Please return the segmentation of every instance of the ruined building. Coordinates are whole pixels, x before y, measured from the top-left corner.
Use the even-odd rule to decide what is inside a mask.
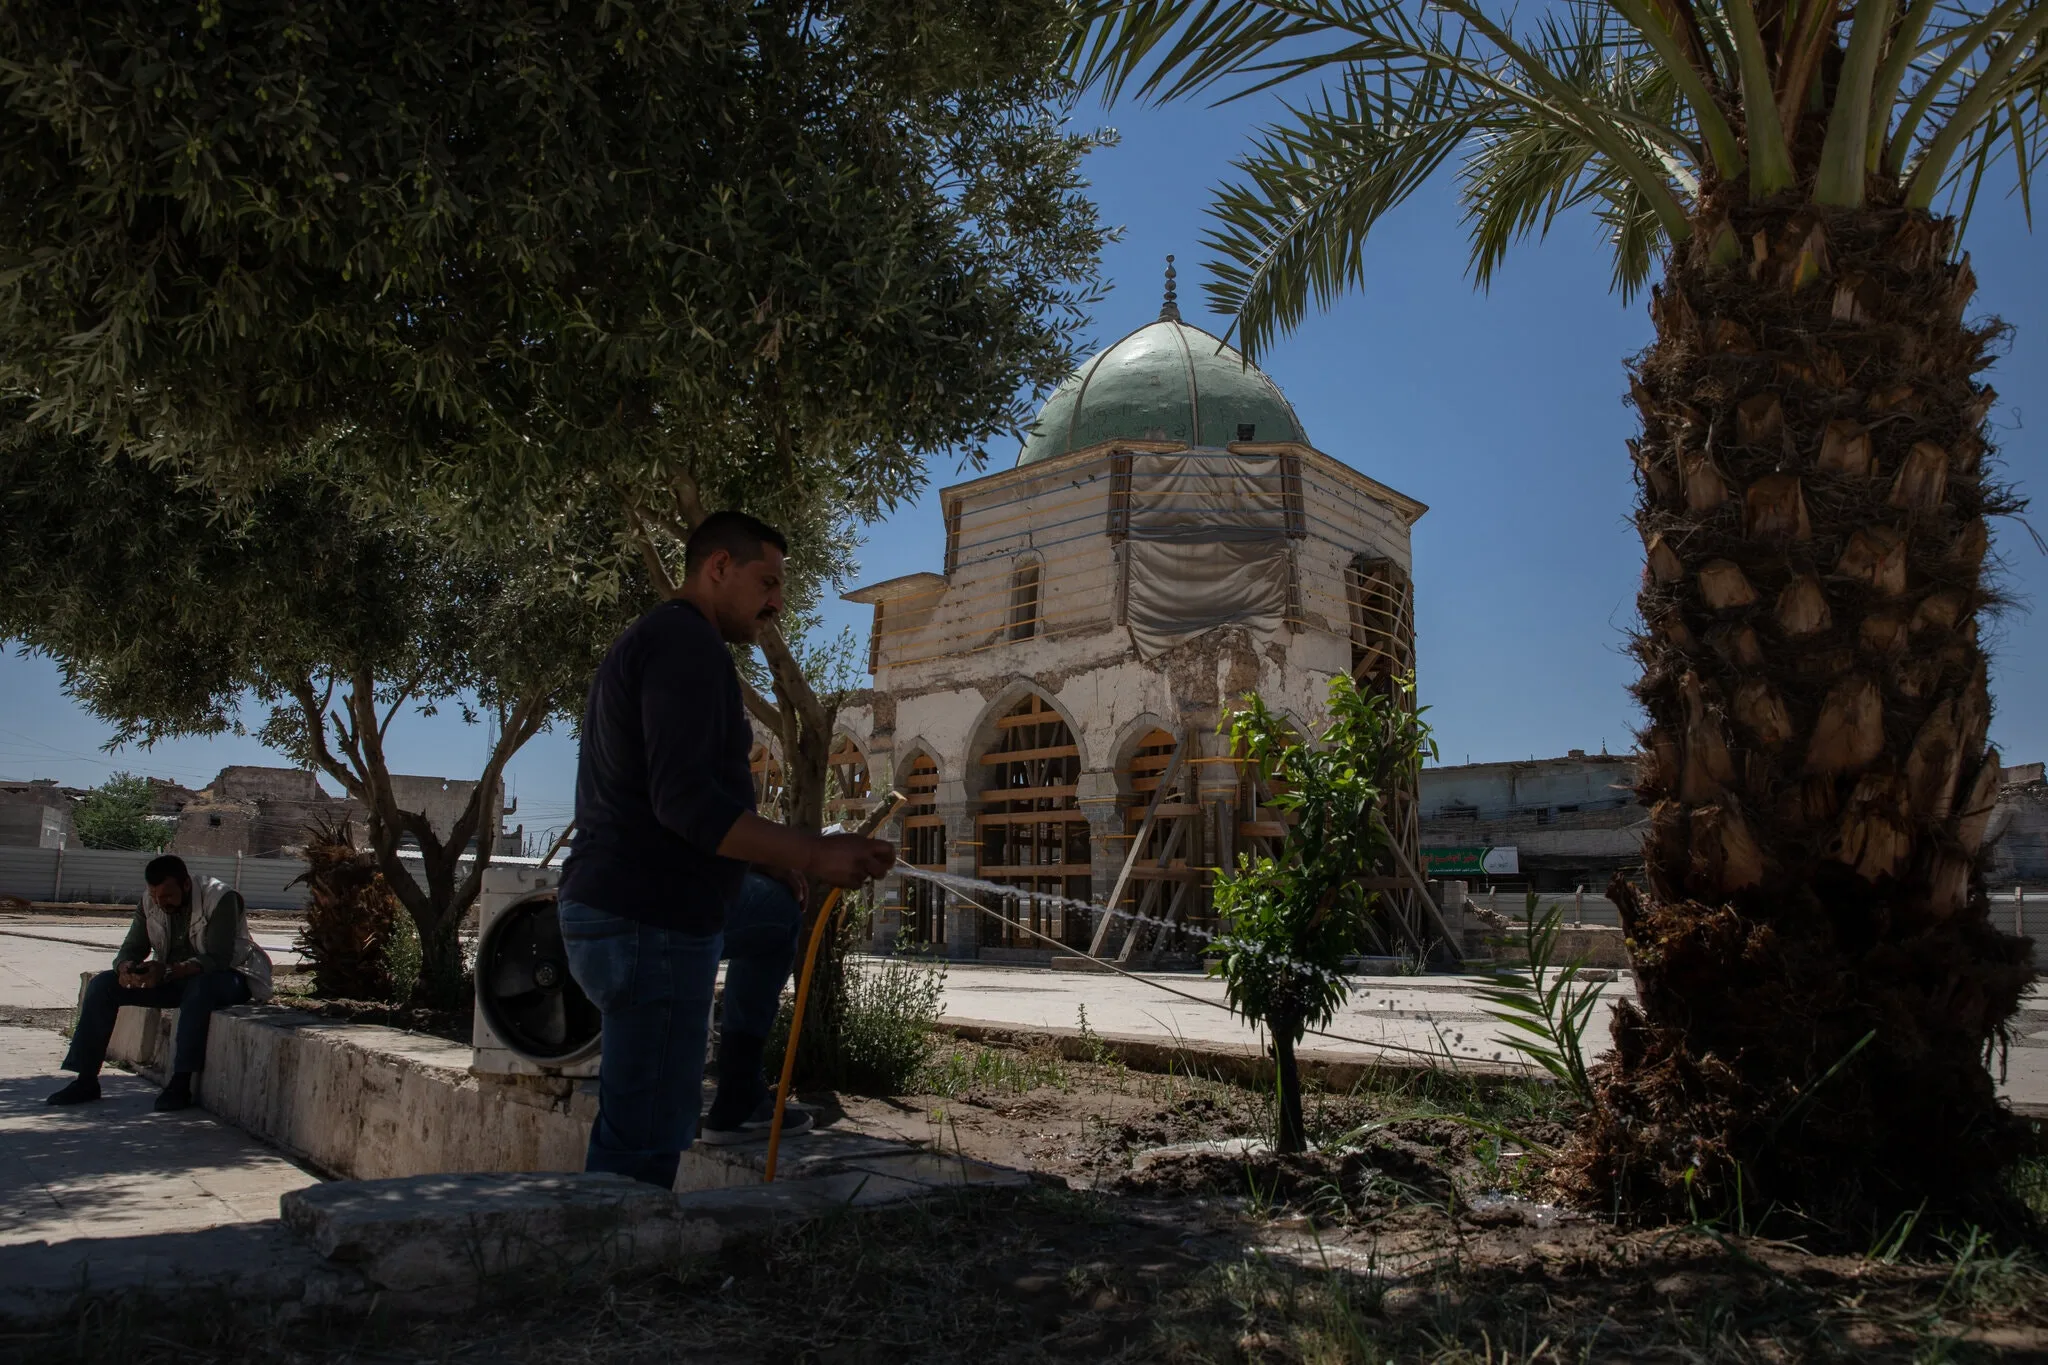
[[[886,888],[876,936],[884,945],[898,931],[955,956],[1043,961],[1053,950],[1023,928],[1080,949],[1152,952],[1174,936],[1134,944],[1116,919],[1109,932],[1033,892],[1103,902],[1121,882],[1121,907],[1197,928],[1213,922],[1208,889],[1215,868],[1281,831],[1278,814],[1232,757],[1218,721],[1254,689],[1304,733],[1320,730],[1329,679],[1347,671],[1381,686],[1414,667],[1410,529],[1425,507],[1315,447],[1279,388],[1220,339],[1180,318],[1170,273],[1161,315],[1095,356],[1057,388],[1041,410],[1014,467],[942,490],[944,564],[846,594],[873,608],[872,693],[844,711],[833,757],[837,808],[851,814],[869,793],[894,784],[913,798],[900,826],[906,861],[1017,887],[997,918],[902,879]],[[756,752],[764,786],[772,783],[773,754]],[[1412,802],[1401,831],[1415,844]]]
[[[1648,814],[1634,796],[1639,761],[1635,756],[1573,751],[1561,758],[1455,765],[1423,770],[1420,783],[1422,853],[1432,874],[1465,880],[1476,888],[1497,886],[1553,892],[1583,887],[1600,894],[1615,872],[1638,873]]]

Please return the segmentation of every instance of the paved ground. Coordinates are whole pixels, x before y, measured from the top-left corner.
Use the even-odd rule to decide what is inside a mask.
[[[318,1180],[259,1142],[195,1109],[171,1116],[151,1112],[156,1086],[112,1068],[101,1077],[106,1099],[84,1107],[50,1108],[42,1100],[70,1078],[58,1069],[66,1040],[51,1029],[0,1025],[0,1247],[19,1247],[39,1263],[39,1274],[71,1275],[105,1259],[117,1240],[171,1233],[194,1234],[275,1220],[280,1194]],[[0,1009],[57,1012],[75,1006],[80,971],[104,970],[125,933],[126,923],[109,917],[0,916]],[[290,934],[259,925],[256,937],[279,963],[298,960],[289,950]],[[130,1260],[155,1243],[122,1243]],[[6,1278],[21,1268],[16,1256]]]
[[[21,1009],[71,1008],[76,1005],[79,972],[106,970],[126,933],[127,921],[114,918],[29,914],[0,914],[0,1006]],[[279,968],[295,965],[301,960],[291,947],[296,930],[258,919],[254,936]]]
[[[111,1069],[102,1075],[106,1098],[95,1104],[53,1109],[42,1100],[68,1077],[58,1071],[65,1040],[46,1029],[0,1025],[0,1242],[0,1246],[191,1231],[276,1218],[279,1195],[318,1180],[262,1144],[197,1109],[170,1116],[150,1112],[157,1088],[133,1076]]]

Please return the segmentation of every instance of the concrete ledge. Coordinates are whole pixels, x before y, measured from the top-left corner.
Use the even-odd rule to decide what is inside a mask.
[[[569,1275],[605,1274],[664,1263],[681,1255],[715,1250],[723,1240],[717,1224],[703,1218],[684,1224],[675,1195],[616,1174],[580,1173],[552,1175],[437,1174],[390,1180],[338,1182],[290,1192],[281,1199],[281,1220],[327,1260],[355,1268],[378,1288],[402,1292],[468,1288],[516,1270],[540,1270]]]
[[[456,1174],[581,1172],[595,1104],[594,1083],[555,1077],[480,1077],[470,1072],[471,1050],[462,1044],[373,1025],[352,1024],[269,1005],[223,1010],[213,1018],[197,1095],[208,1111],[333,1176],[369,1181]],[[778,1189],[829,1179],[829,1200],[866,1204],[946,1186],[1002,1184],[1026,1176],[849,1129],[820,1129],[785,1140],[779,1156]],[[728,1147],[693,1146],[678,1163],[677,1192],[737,1190],[761,1186],[765,1173],[766,1142]],[[177,1011],[129,1007],[119,1017],[109,1058],[160,1078],[175,1032]]]
[[[469,1073],[471,1050],[465,1045],[379,1026],[351,1024],[265,1004],[220,1011],[213,1018],[198,1088],[202,1105],[219,1117],[335,1176],[370,1179],[452,1172],[581,1171],[592,1112],[591,1101],[573,1084],[551,1091],[481,1079]],[[159,1078],[169,1054],[176,1010],[122,1009],[108,1057]]]
[[[324,1259],[273,1219],[186,1232],[22,1243],[0,1247],[0,1319],[32,1324],[77,1312],[84,1302],[138,1293],[190,1304],[196,1294],[226,1300],[289,1319],[313,1308],[341,1306],[357,1311],[368,1307],[375,1289],[357,1272]]]

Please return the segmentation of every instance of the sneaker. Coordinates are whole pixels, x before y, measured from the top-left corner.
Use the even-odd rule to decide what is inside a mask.
[[[101,1086],[96,1076],[80,1075],[61,1090],[47,1097],[45,1103],[52,1105],[72,1105],[96,1101],[102,1098]]]
[[[707,1123],[701,1127],[698,1141],[707,1146],[729,1146],[767,1140],[771,1129],[774,1109],[774,1097],[772,1092],[737,1129],[712,1128]],[[785,1110],[782,1134],[787,1137],[809,1131],[816,1125],[811,1108],[791,1100]]]
[[[174,1077],[158,1096],[153,1106],[154,1111],[160,1113],[178,1112],[192,1106],[194,1102],[189,1082],[180,1077]]]

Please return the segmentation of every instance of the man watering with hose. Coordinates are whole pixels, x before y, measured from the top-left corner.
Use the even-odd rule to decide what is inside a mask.
[[[893,844],[856,835],[809,835],[757,815],[749,759],[752,737],[729,644],[752,644],[781,610],[785,540],[777,529],[739,512],[707,516],[686,542],[684,580],[672,598],[642,616],[611,645],[592,682],[582,729],[576,793],[576,831],[560,888],[560,920],[572,974],[603,1015],[599,1113],[593,1125],[585,1166],[671,1187],[681,1153],[697,1139],[703,1070],[717,963],[729,955],[716,1099],[704,1119],[704,1141],[723,1143],[765,1136],[773,1097],[762,1076],[762,1052],[793,959],[807,880],[850,888],[887,873],[896,860]]]

